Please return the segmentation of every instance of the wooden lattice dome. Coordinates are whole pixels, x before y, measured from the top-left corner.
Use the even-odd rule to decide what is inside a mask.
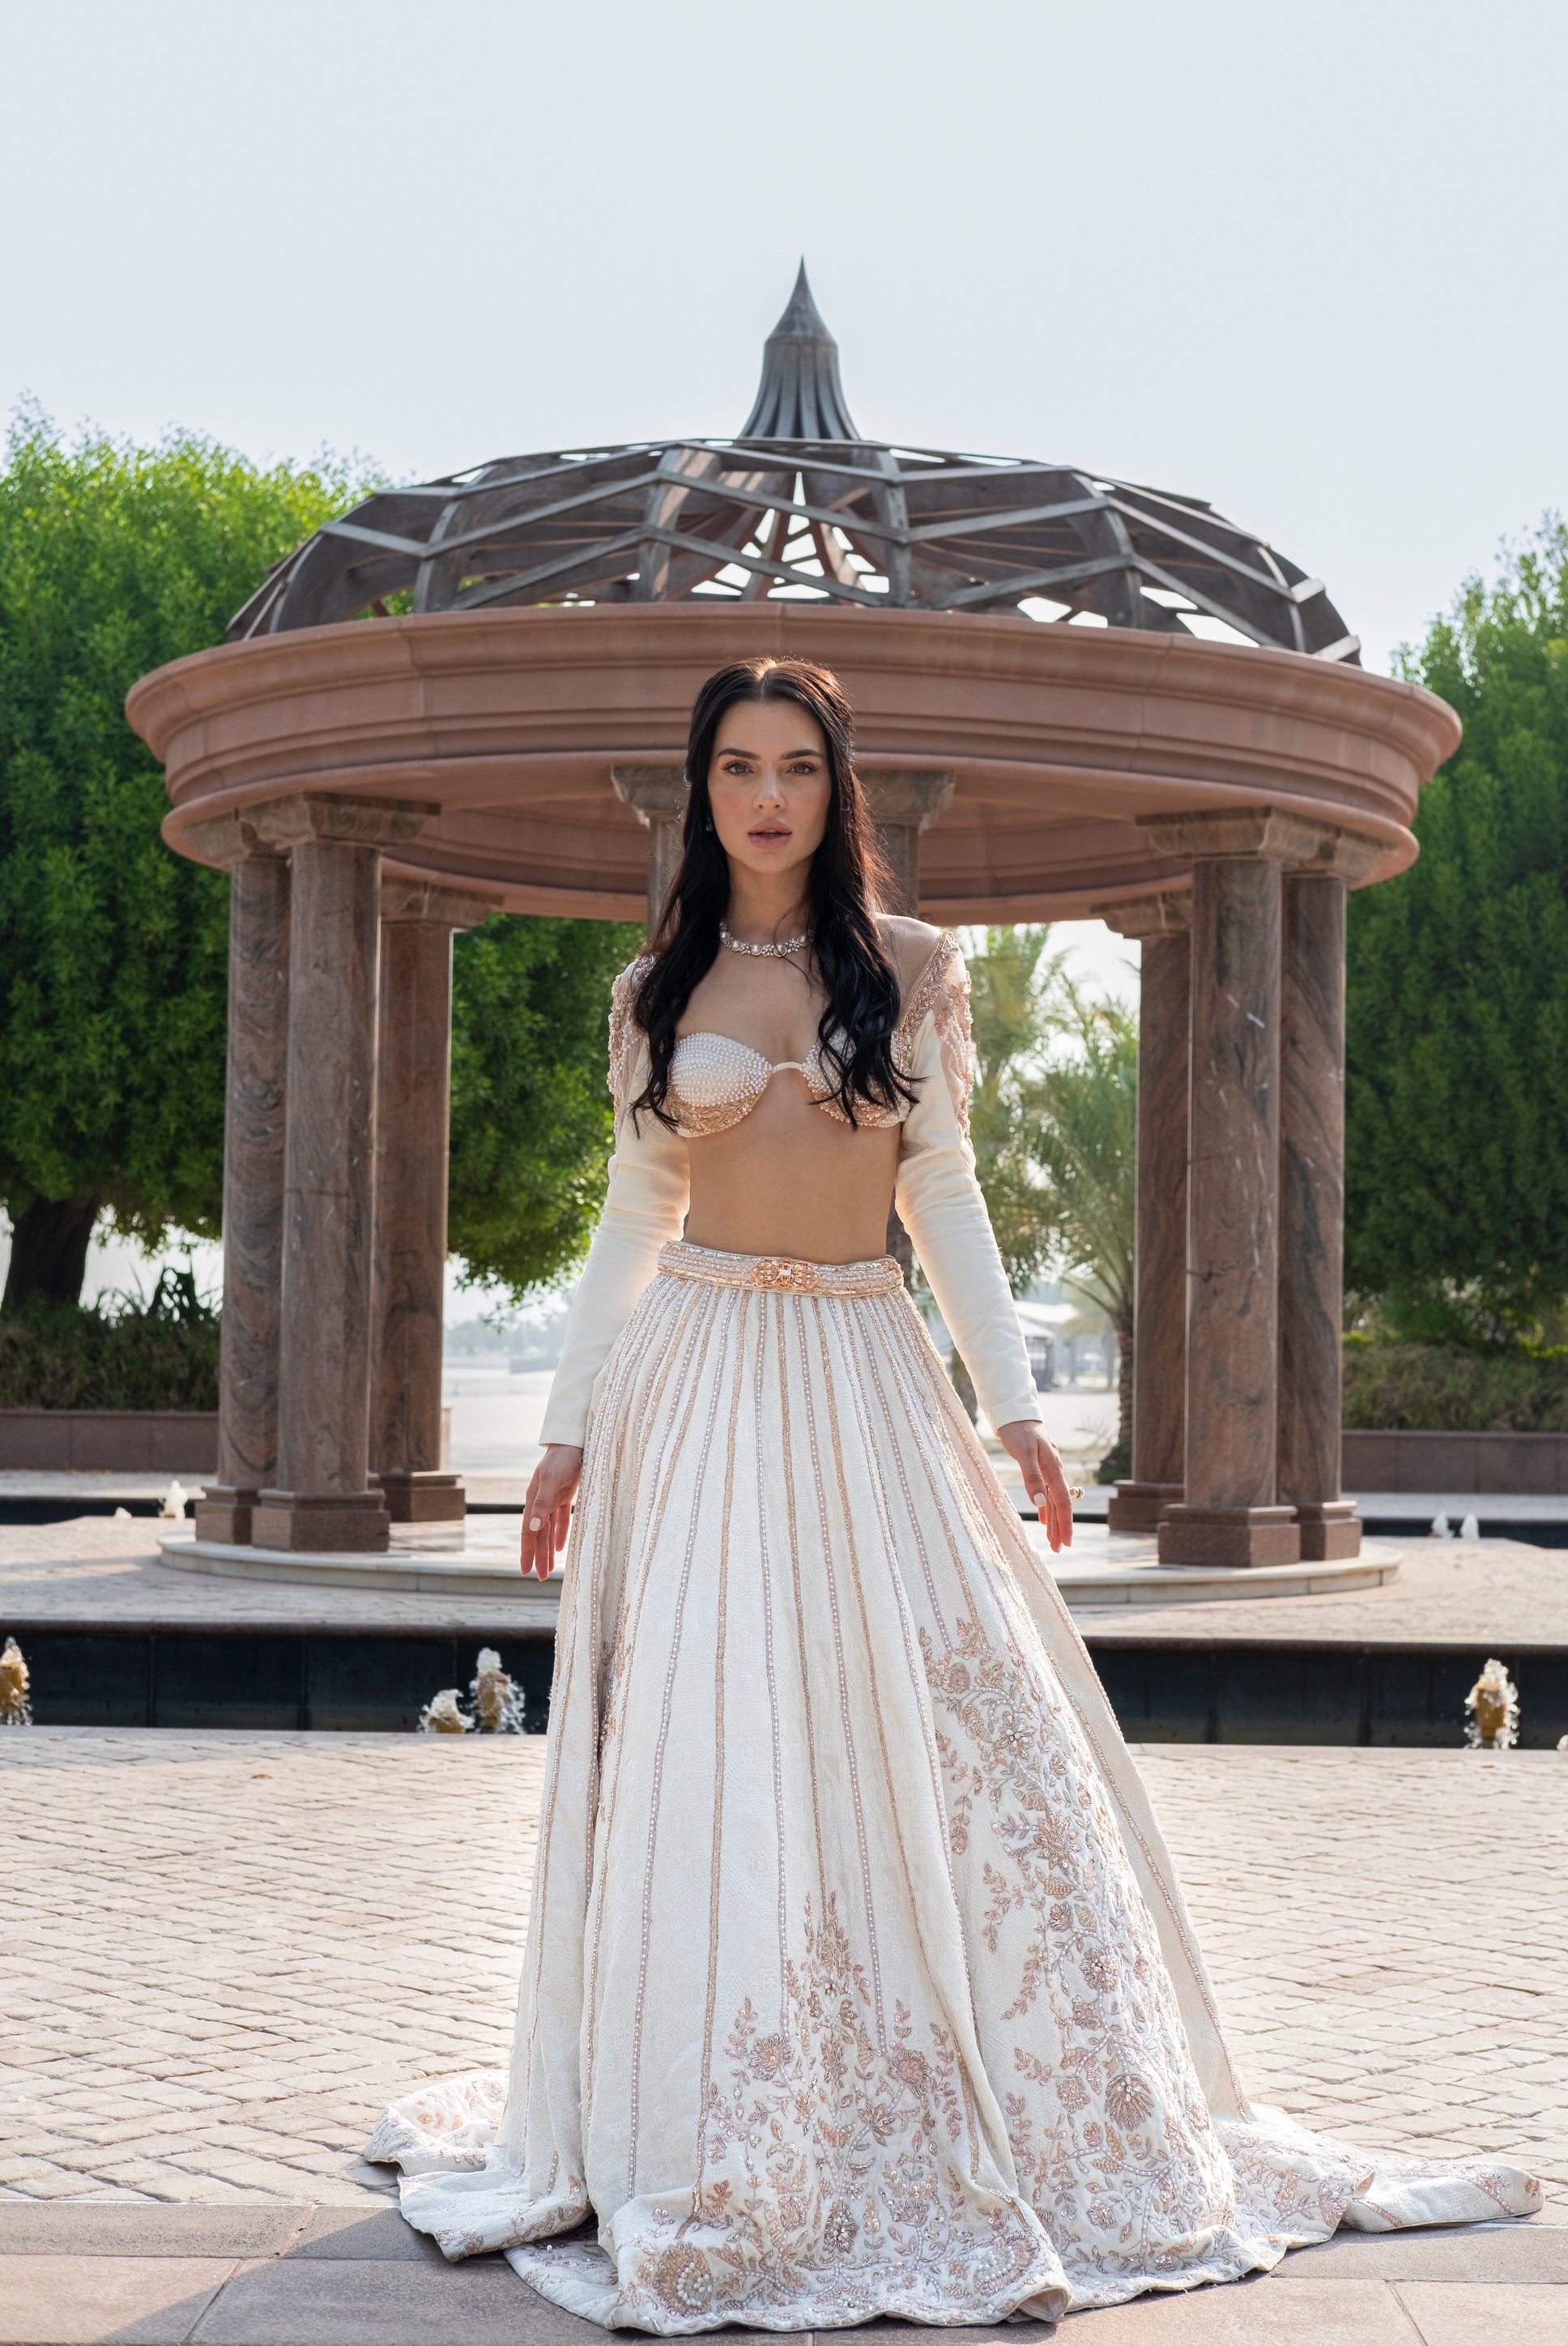
[[[758,400],[734,440],[680,439],[511,457],[425,484],[381,492],[321,529],[279,564],[229,627],[236,640],[390,611],[395,597],[419,613],[523,606],[779,600],[1109,624],[1112,627],[1218,636],[1359,665],[1359,647],[1319,580],[1205,503],[1060,464],[906,447],[866,438],[851,422],[840,381],[838,348],[817,310],[802,267],[789,304],[766,345]]]

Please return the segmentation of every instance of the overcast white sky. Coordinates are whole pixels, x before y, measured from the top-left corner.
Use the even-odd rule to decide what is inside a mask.
[[[1553,0],[1079,1],[747,0],[274,0],[260,8],[195,0],[58,0],[7,14],[0,164],[0,402],[34,396],[59,421],[148,438],[178,423],[262,457],[360,449],[397,477],[422,478],[507,453],[739,426],[800,254],[840,350],[850,409],[866,430],[906,442],[1064,460],[1210,498],[1321,576],[1376,667],[1449,601],[1461,577],[1568,498],[1563,235],[1568,191],[1568,13]]]
[[[1321,576],[1379,666],[1510,536],[1568,502],[1563,232],[1568,181],[1568,12],[1552,0],[1079,1],[747,0],[280,0],[243,8],[199,0],[58,0],[8,15],[0,165],[0,399],[31,393],[59,419],[148,436],[177,421],[258,454],[359,448],[403,478],[535,448],[738,427],[753,397],[759,350],[805,252],[857,421],[898,440],[1066,460],[1211,498]]]

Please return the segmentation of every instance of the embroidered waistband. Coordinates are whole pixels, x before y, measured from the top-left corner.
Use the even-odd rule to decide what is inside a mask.
[[[726,1252],[677,1240],[663,1245],[658,1259],[660,1270],[667,1274],[724,1286],[808,1294],[869,1296],[892,1292],[901,1285],[901,1270],[892,1256],[843,1264],[821,1264],[798,1259]]]

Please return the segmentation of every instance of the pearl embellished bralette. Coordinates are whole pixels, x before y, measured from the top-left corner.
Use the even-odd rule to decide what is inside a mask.
[[[682,1133],[688,1137],[725,1130],[741,1120],[760,1100],[773,1075],[789,1069],[802,1073],[811,1102],[847,1122],[841,1105],[832,1096],[834,1082],[823,1063],[820,1042],[814,1042],[805,1059],[772,1062],[754,1048],[719,1032],[695,1031],[678,1037],[670,1067],[670,1106]],[[859,1122],[882,1124],[901,1120],[908,1109],[895,1111],[866,1105],[856,1107]]]
[[[801,1060],[771,1061],[753,1047],[719,1032],[700,1030],[679,1036],[671,1061],[667,1108],[681,1137],[688,1139],[718,1133],[738,1125],[761,1099],[773,1075],[788,1069],[801,1073],[811,1103],[840,1124],[849,1122],[818,1040]],[[891,1046],[895,1066],[907,1076],[913,1063],[915,1038],[926,1015],[935,1012],[945,1042],[950,1025],[957,1081],[953,1089],[967,1109],[969,1045],[967,986],[956,942],[944,935],[933,949],[904,1001]],[[645,956],[617,977],[611,1004],[611,1066],[617,1112],[622,1112],[646,1076],[646,1043],[632,1016],[631,1005],[649,962]],[[857,1100],[854,1121],[864,1128],[903,1124],[911,1111],[907,1103],[879,1107]]]

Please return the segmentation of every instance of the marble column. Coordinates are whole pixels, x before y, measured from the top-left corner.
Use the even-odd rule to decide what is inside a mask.
[[[467,1507],[462,1481],[443,1468],[441,1452],[442,1366],[449,1148],[453,936],[487,918],[495,906],[453,888],[383,878],[381,897],[381,976],[375,1150],[376,1174],[372,1291],[372,1474],[392,1522],[463,1521]]]
[[[282,854],[256,851],[254,834],[235,817],[224,817],[200,826],[190,836],[201,853],[230,869],[223,1228],[224,1264],[217,1480],[196,1498],[196,1536],[231,1545],[249,1545],[259,1493],[276,1479],[278,1352],[285,1128],[284,1110],[289,981],[289,865]]]
[[[612,781],[617,798],[631,808],[649,835],[647,896],[647,934],[651,940],[681,859],[685,811],[689,793],[683,766],[613,766]]]
[[[1113,1533],[1152,1533],[1165,1508],[1185,1498],[1187,1188],[1190,984],[1190,898],[1186,889],[1092,908],[1115,933],[1141,941],[1133,1401],[1132,1477],[1115,1484],[1107,1516]]]
[[[872,821],[874,839],[891,884],[883,891],[882,911],[915,918],[920,911],[919,844],[921,833],[932,827],[952,801],[956,780],[951,770],[887,770],[860,775],[863,796]],[[890,1212],[885,1242],[887,1252],[900,1263],[906,1289],[913,1287],[913,1255],[911,1239],[894,1207]]]
[[[1280,1036],[1282,864],[1299,860],[1304,833],[1296,818],[1263,807],[1142,821],[1160,852],[1190,861],[1193,869],[1190,1039],[1185,1499],[1166,1508],[1157,1532],[1162,1564],[1251,1566],[1296,1562],[1300,1552],[1293,1508],[1279,1504],[1277,1494]]]
[[[381,851],[410,842],[436,809],[310,792],[250,811],[260,842],[289,851],[290,859],[290,978],[276,1482],[261,1492],[252,1519],[254,1545],[275,1550],[374,1551],[388,1545],[388,1512],[368,1477]]]
[[[1284,877],[1280,1187],[1278,1498],[1294,1507],[1304,1560],[1349,1558],[1359,1553],[1361,1530],[1351,1503],[1340,1495],[1342,1394],[1343,1209],[1346,902],[1348,882],[1369,877],[1380,865],[1374,842],[1324,825],[1314,859]]]

